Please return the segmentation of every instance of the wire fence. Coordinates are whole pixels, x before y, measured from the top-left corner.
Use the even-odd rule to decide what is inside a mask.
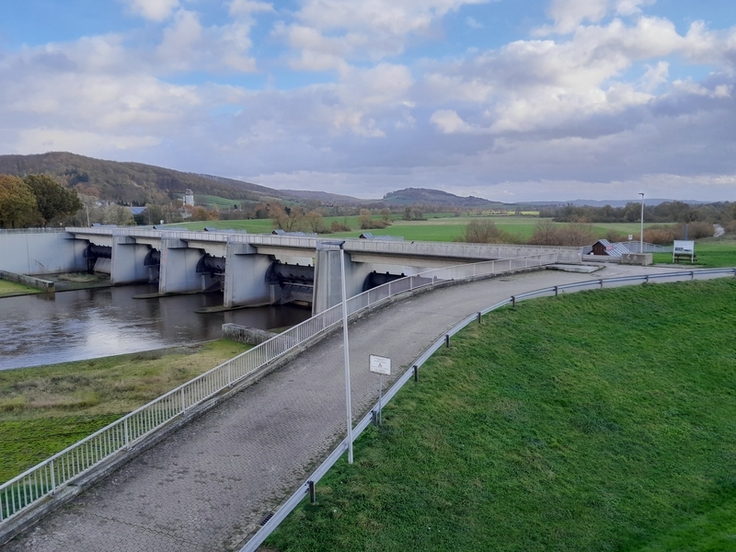
[[[518,301],[545,296],[557,296],[560,292],[586,289],[602,289],[606,286],[625,285],[636,283],[646,283],[657,280],[667,280],[674,281],[702,279],[717,277],[736,276],[736,268],[719,268],[672,272],[591,280],[549,287],[511,296],[467,317],[452,328],[425,351],[409,369],[405,371],[382,397],[380,406],[385,406],[407,382],[417,377],[418,370],[437,350],[446,345],[447,340],[475,321],[480,321],[482,316],[505,306],[514,305]],[[251,539],[241,548],[240,552],[255,552],[266,539],[306,496],[315,493],[315,485],[339,459],[348,448],[347,435],[327,458],[263,525]],[[351,431],[351,437],[354,441],[374,422],[379,406],[377,402]]]
[[[340,303],[176,388],[67,448],[0,486],[0,525],[26,511],[47,497],[53,495],[83,474],[87,474],[102,462],[128,449],[172,420],[187,413],[192,407],[200,405],[224,390],[232,387],[287,353],[334,328],[343,320]],[[353,314],[400,294],[449,282],[467,280],[553,264],[557,259],[557,252],[540,255],[497,260],[432,270],[390,282],[350,298],[347,302],[348,315]]]

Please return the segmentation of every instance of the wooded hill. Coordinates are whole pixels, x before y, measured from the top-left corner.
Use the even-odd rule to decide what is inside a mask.
[[[453,207],[476,208],[488,208],[503,207],[508,208],[509,206],[500,202],[496,202],[474,196],[462,197],[446,192],[432,189],[416,188],[407,188],[386,194],[383,198],[383,203],[393,206],[428,205],[433,205]]]
[[[182,196],[186,189],[190,189],[196,194],[215,196],[236,200],[267,201],[271,199],[302,199],[300,192],[286,192],[247,182],[215,176],[189,173],[140,163],[107,161],[64,152],[51,152],[37,155],[0,155],[0,174],[8,174],[22,177],[28,174],[48,174],[67,187],[76,189],[80,193],[123,204],[142,205],[149,203],[163,203]],[[320,195],[328,202],[332,195],[344,203],[346,197],[326,193]],[[358,199],[348,198],[359,204]]]
[[[420,205],[441,207],[480,208],[509,207],[504,204],[474,197],[462,197],[438,190],[410,188],[389,193],[383,199],[365,200],[343,195],[317,191],[295,190],[279,190],[243,181],[210,175],[188,173],[140,163],[107,161],[65,152],[52,152],[35,155],[0,155],[0,173],[22,177],[29,174],[48,174],[66,187],[76,189],[79,193],[118,203],[131,205],[162,204],[181,197],[188,188],[196,195],[206,195],[241,201],[266,202],[274,199],[300,202],[315,201],[325,204],[363,206],[380,206],[399,207]]]

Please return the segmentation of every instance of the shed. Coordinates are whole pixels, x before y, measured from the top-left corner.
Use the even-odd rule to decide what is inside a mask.
[[[592,245],[592,255],[619,257],[629,254],[630,252],[627,247],[622,244],[617,243],[613,244],[605,239],[600,239]]]

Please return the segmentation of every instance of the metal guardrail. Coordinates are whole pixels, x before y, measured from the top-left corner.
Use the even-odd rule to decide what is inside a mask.
[[[0,486],[0,525],[55,493],[112,456],[126,450],[170,421],[244,379],[290,351],[341,323],[342,317],[340,303],[176,388],[49,458]],[[432,270],[390,282],[350,298],[347,303],[349,316],[396,295],[444,282],[489,276],[522,269],[542,266],[556,262],[557,253],[497,260]]]
[[[596,279],[539,289],[509,297],[469,316],[457,324],[425,351],[410,368],[406,370],[383,396],[380,405],[385,406],[398,392],[404,385],[414,377],[416,372],[435,352],[446,344],[446,340],[486,314],[504,306],[513,305],[518,301],[544,296],[556,295],[561,291],[588,288],[604,289],[605,284],[644,282],[668,279],[681,280],[688,277],[693,280],[698,276],[736,275],[736,268],[721,268],[719,269],[704,269],[693,271],[683,271],[602,279]],[[309,477],[281,506],[242,548],[239,552],[254,552],[278,526],[298,505],[305,497],[313,491],[316,484],[339,459],[348,447],[347,437],[337,445],[329,456]],[[351,431],[353,440],[360,436],[365,429],[374,422],[374,413],[380,408],[377,402]]]

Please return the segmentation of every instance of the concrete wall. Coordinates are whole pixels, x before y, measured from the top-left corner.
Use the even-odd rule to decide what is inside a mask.
[[[342,290],[340,264],[340,250],[317,250],[314,281],[313,308],[313,314],[317,314],[341,302],[342,298]],[[346,294],[348,298],[363,292],[362,287],[366,277],[376,266],[370,263],[353,262],[349,254],[345,252],[345,266]]]
[[[275,294],[276,290],[266,282],[266,274],[273,260],[270,256],[257,254],[256,248],[250,245],[245,244],[227,243],[223,306],[228,307],[247,305],[270,304],[279,299]]]
[[[240,342],[255,346],[268,340],[276,336],[277,334],[256,328],[252,328],[230,323],[222,324],[222,330],[223,338],[231,339]]]
[[[186,242],[175,238],[162,238],[161,261],[159,279],[159,294],[203,291],[204,287],[203,277],[196,272],[197,265],[204,252],[199,249],[191,249]]]
[[[28,286],[44,290],[50,293],[55,293],[55,283],[51,281],[5,271],[0,269],[0,279],[18,283]]]
[[[147,245],[138,245],[133,238],[122,236],[113,236],[112,241],[112,249],[110,273],[110,280],[112,284],[126,284],[140,282],[147,282],[149,279],[149,273],[148,269],[144,264],[145,259],[151,247]]]
[[[648,266],[653,263],[653,253],[630,253],[622,255],[621,260],[621,264],[634,265],[639,265]]]
[[[0,269],[19,274],[50,274],[67,272],[86,271],[86,263],[83,254],[88,242],[81,240],[75,240],[71,235],[64,232],[52,233],[20,233],[0,231]]]

